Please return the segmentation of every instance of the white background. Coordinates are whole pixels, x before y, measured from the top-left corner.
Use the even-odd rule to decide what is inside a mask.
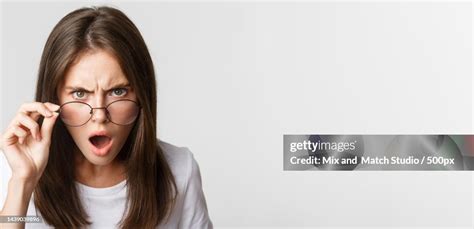
[[[199,163],[210,215],[216,227],[287,227],[291,226],[426,227],[440,226],[469,228],[473,226],[473,185],[472,172],[299,172],[283,171],[283,134],[473,134],[472,29],[472,5],[468,2],[337,2],[194,2],[130,2],[107,4],[120,8],[132,19],[144,36],[155,63],[158,83],[158,129],[160,138],[173,144],[190,148]],[[96,5],[91,1],[83,3],[1,3],[0,128],[4,129],[20,104],[34,98],[36,76],[43,46],[53,26],[67,13],[82,6]]]

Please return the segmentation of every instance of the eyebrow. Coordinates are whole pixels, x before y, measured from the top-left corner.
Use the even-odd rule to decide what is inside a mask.
[[[67,86],[66,85],[65,90],[78,91],[92,92],[93,91],[80,86]],[[130,88],[130,84],[128,83],[119,83],[105,90],[105,91],[109,91],[113,89],[119,88],[123,88],[127,87]]]

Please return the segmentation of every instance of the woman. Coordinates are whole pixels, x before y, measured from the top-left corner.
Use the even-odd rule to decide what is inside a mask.
[[[119,10],[107,7],[79,9],[67,15],[55,26],[46,43],[41,60],[36,92],[36,102],[23,104],[1,137],[1,148],[12,171],[8,184],[7,196],[0,215],[7,216],[40,215],[44,223],[27,223],[26,226],[82,227],[153,228],[212,228],[202,187],[199,167],[191,152],[186,148],[180,148],[156,139],[156,88],[153,64],[144,41],[135,25]],[[26,223],[4,223],[2,227],[23,227]]]

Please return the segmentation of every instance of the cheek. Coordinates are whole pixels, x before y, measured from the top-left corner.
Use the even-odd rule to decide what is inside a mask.
[[[69,133],[72,137],[76,143],[77,144],[81,142],[86,135],[83,133],[86,133],[84,128],[78,127],[67,127],[67,129]]]
[[[120,143],[124,143],[128,137],[132,129],[133,128],[128,126],[126,127],[121,127],[114,133],[116,133],[115,136],[117,139],[118,140],[122,142]]]

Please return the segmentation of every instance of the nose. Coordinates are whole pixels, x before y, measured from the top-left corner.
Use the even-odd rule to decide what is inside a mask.
[[[96,102],[95,104],[91,104],[93,107],[91,113],[92,111],[92,115],[91,120],[93,122],[100,123],[104,123],[108,121],[109,119],[108,112],[105,107],[104,105],[104,101],[103,99],[99,97]]]
[[[92,111],[92,113],[93,111],[91,120],[92,122],[101,123],[105,123],[109,121],[108,112],[105,107],[96,107],[98,108],[93,108]]]

